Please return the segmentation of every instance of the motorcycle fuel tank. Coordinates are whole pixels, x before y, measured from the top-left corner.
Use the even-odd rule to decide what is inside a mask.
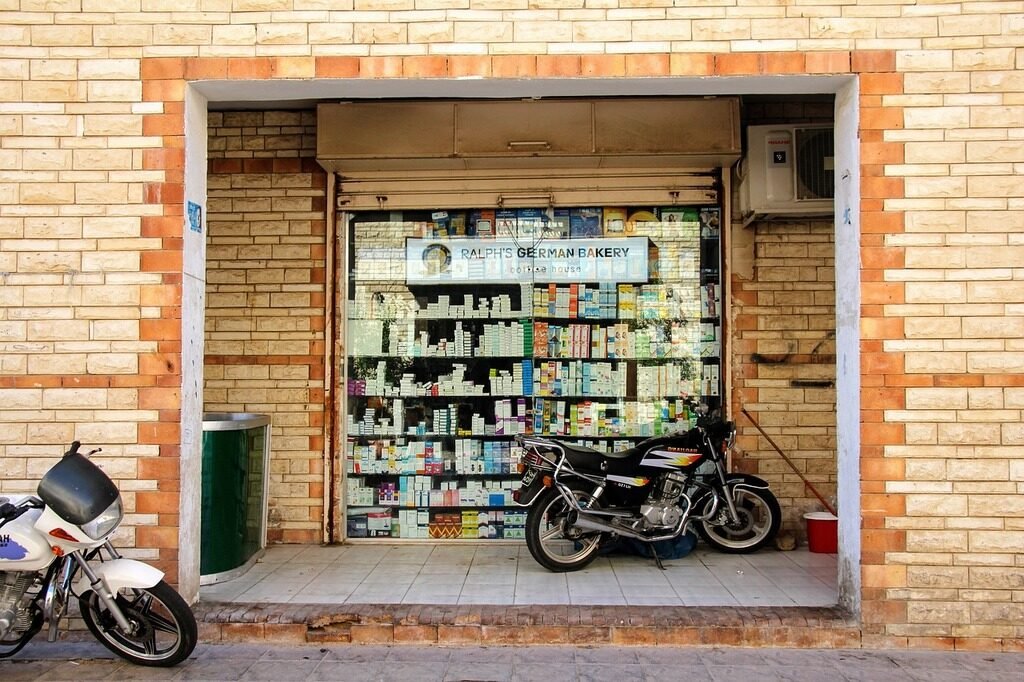
[[[663,469],[685,469],[700,462],[705,456],[697,449],[667,446],[653,447],[646,452],[640,463],[641,466]]]
[[[55,557],[48,542],[34,527],[42,512],[38,509],[32,509],[0,528],[0,572],[9,571],[35,571],[46,567]]]

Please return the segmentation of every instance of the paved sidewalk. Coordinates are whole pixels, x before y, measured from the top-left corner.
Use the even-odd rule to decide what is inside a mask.
[[[273,680],[280,682],[303,680],[414,682],[630,682],[698,682],[704,680],[742,682],[778,680],[822,682],[885,680],[926,680],[930,682],[1021,682],[1024,668],[1024,653],[941,652],[909,650],[828,650],[745,648],[599,647],[540,646],[514,647],[371,646],[367,645],[284,646],[269,644],[200,644],[189,661],[169,670],[137,667],[118,660],[98,644],[90,642],[48,644],[42,640],[29,645],[14,659],[0,660],[0,678],[5,682],[36,680]]]

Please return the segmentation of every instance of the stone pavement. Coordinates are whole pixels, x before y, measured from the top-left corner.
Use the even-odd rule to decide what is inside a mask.
[[[304,680],[408,682],[633,682],[697,682],[705,680],[740,682],[779,680],[817,682],[926,680],[930,682],[1020,682],[1024,677],[1024,653],[949,652],[914,650],[647,647],[578,647],[564,646],[484,647],[479,646],[349,645],[200,644],[189,660],[170,670],[137,667],[116,659],[96,642],[31,643],[16,659],[0,660],[0,679],[4,682],[79,680],[273,680],[280,682]]]

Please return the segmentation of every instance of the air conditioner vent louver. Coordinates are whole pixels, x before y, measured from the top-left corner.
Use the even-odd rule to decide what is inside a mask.
[[[834,197],[834,169],[832,161],[834,154],[834,134],[832,128],[799,128],[795,131],[796,142],[797,200],[818,199],[830,199]]]
[[[745,222],[757,219],[821,216],[833,215],[833,204],[835,180],[834,163],[834,132],[831,126],[799,124],[748,126],[747,131],[747,154],[741,162],[739,194],[739,201]]]

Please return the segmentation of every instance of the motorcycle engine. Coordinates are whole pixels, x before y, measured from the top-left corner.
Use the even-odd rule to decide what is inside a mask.
[[[640,511],[649,527],[670,528],[677,526],[685,511],[679,506],[680,499],[687,481],[686,476],[678,472],[671,472],[662,476],[655,486],[646,504],[642,505]],[[688,501],[683,497],[684,502]]]
[[[26,609],[19,608],[23,596],[32,582],[34,574],[27,572],[0,572],[0,638],[4,637],[10,630],[23,631],[31,625],[30,615]]]

